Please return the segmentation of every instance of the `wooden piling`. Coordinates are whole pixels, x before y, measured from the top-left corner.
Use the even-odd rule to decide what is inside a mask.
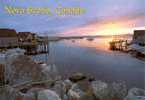
[[[117,40],[115,41],[111,41],[110,44],[110,50],[122,51],[126,51],[127,49],[127,43],[128,45],[127,40]]]
[[[0,86],[3,86],[5,83],[5,79],[4,75],[5,71],[5,66],[1,64],[0,65]]]

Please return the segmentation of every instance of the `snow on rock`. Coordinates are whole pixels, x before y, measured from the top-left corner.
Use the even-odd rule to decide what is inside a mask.
[[[31,81],[39,81],[43,79],[43,73],[42,75],[40,65],[37,64],[30,59],[32,58],[28,58],[30,57],[23,55],[17,56],[10,65],[11,69],[11,73],[8,74],[10,74],[9,79],[9,81],[11,85],[16,84],[18,84]]]
[[[20,55],[24,55],[25,51],[25,50],[17,48],[18,49],[9,49],[9,50],[5,52],[5,56],[8,63],[8,61],[13,61],[16,57]]]
[[[23,83],[28,82],[36,81],[49,80],[55,80],[57,79],[59,75],[58,76],[58,72],[55,65],[53,64],[54,65],[41,64],[43,65],[34,62],[31,58],[25,55],[24,54],[25,51],[20,49],[13,49],[11,50],[12,49],[8,50],[5,54],[5,64],[6,66],[5,71],[6,69],[5,74],[5,78],[8,82],[9,80],[10,85],[14,85]]]
[[[51,89],[54,91],[62,98],[64,97],[65,93],[65,85],[63,81],[56,81],[54,87]]]
[[[62,100],[60,98],[54,91],[50,90],[43,90],[38,93],[38,96],[37,100]]]
[[[145,100],[145,90],[143,89],[135,88],[133,88],[128,91],[128,95],[123,99],[125,100]]]
[[[58,71],[55,65],[56,64],[51,64],[49,65],[45,64],[41,64],[42,72],[45,78],[45,79],[49,79],[50,81],[50,79],[55,80],[59,79],[60,77],[59,78],[60,74],[59,76]]]
[[[68,97],[69,99],[67,100],[95,100],[95,98],[91,89],[89,85],[89,84],[86,83],[86,81],[82,81],[79,83],[73,84],[71,88],[68,92],[67,95],[68,93]]]
[[[108,96],[108,92],[109,92],[108,88],[108,84],[101,81],[94,81],[91,83],[94,94],[97,99],[102,100],[107,100]]]
[[[11,49],[5,52],[5,59],[4,64],[6,65],[5,70],[6,70],[5,75],[6,80],[9,80],[11,77],[13,70],[11,66],[12,63],[18,56],[23,55],[24,55],[25,52],[26,51],[18,48],[16,49]]]
[[[120,83],[112,82],[114,83],[110,84],[108,89],[109,91],[108,98],[112,100],[123,100],[123,99],[127,94],[127,88],[124,82],[118,82]]]
[[[85,92],[81,90],[77,84],[74,84],[70,90],[68,92],[69,100],[79,100],[85,93]]]
[[[64,81],[65,89],[64,87],[66,94],[72,86],[74,84],[69,80],[64,80]]]

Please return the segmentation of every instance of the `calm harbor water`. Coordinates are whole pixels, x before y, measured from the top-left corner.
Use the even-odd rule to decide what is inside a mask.
[[[46,55],[39,55],[34,58],[37,60],[47,61],[48,63],[52,63],[56,64],[57,67],[60,72],[60,73],[64,78],[69,77],[72,73],[76,72],[80,72],[95,76],[96,80],[101,80],[107,82],[117,82],[124,81],[130,87],[137,87],[144,88],[145,84],[145,77],[144,79],[145,73],[145,62],[144,62],[133,57],[130,54],[118,52],[113,52],[109,50],[109,46],[108,42],[112,39],[110,38],[96,38],[96,39],[92,41],[88,41],[87,39],[69,40],[63,40],[56,42],[50,42],[49,47],[49,52],[48,56]]]

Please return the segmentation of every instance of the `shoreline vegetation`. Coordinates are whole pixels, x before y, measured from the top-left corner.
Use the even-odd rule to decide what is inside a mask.
[[[0,92],[0,96],[1,100],[144,100],[145,96],[145,91],[144,89],[134,88],[135,87],[128,89],[126,86],[124,82],[116,83],[114,82],[109,84],[96,79],[92,76],[89,76],[79,72],[73,74],[67,79],[62,80],[58,70],[57,71],[57,66],[53,65],[55,64],[38,63],[34,61],[29,57],[25,55],[24,54],[24,50],[18,49],[14,49],[6,52],[4,59],[5,59],[2,66],[6,67],[5,68],[4,79],[5,77],[3,84],[1,84]]]

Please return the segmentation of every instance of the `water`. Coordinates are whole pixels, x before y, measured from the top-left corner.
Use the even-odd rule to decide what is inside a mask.
[[[88,74],[93,75],[97,78],[95,79],[101,80],[107,82],[117,82],[124,81],[130,87],[135,87],[144,88],[145,84],[145,77],[144,79],[145,73],[145,62],[144,62],[133,57],[130,54],[118,52],[113,52],[108,49],[109,48],[109,44],[107,43],[112,39],[110,38],[97,38],[93,41],[89,41],[85,39],[75,40],[64,40],[56,42],[51,42],[49,46],[49,56],[44,55],[40,55],[36,57],[34,57],[38,60],[48,61],[48,63],[55,63],[59,70],[61,75],[66,78],[67,77],[69,77],[72,73],[76,72],[80,72]]]

